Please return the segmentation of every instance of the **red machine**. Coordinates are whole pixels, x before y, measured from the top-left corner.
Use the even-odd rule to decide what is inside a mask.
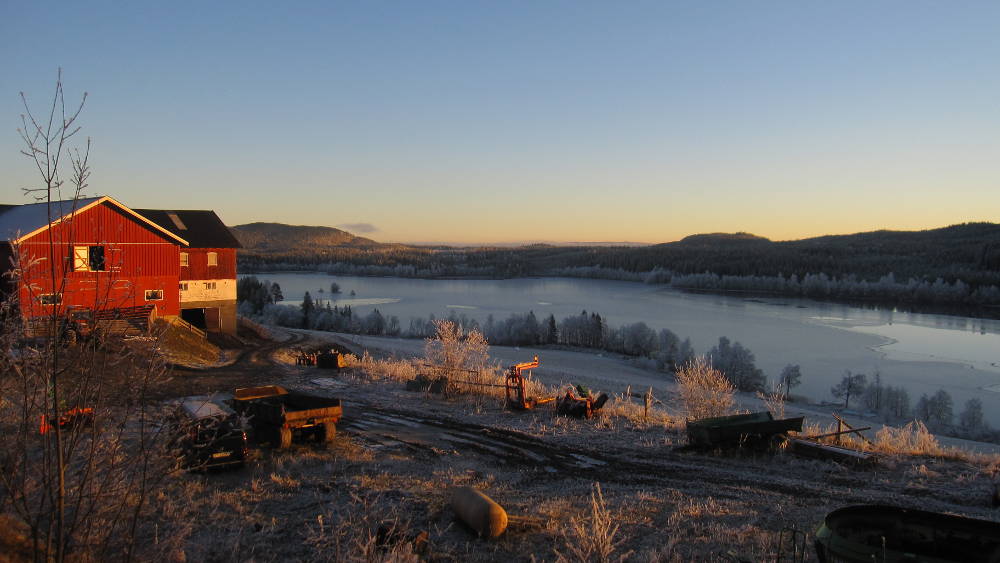
[[[513,365],[508,368],[505,382],[505,391],[508,407],[514,410],[529,410],[537,406],[555,401],[555,397],[539,398],[526,397],[525,389],[525,380],[523,372],[539,366],[538,356],[535,356],[532,362],[520,363]]]
[[[94,418],[94,412],[93,408],[85,407],[75,407],[66,411],[61,415],[57,417],[46,415],[42,415],[39,429],[39,434],[46,434],[54,430],[53,423],[57,424],[60,429],[67,429],[76,426],[89,426],[93,424]]]

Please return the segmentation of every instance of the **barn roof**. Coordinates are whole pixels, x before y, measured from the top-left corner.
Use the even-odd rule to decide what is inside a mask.
[[[241,244],[213,210],[162,210],[136,209],[135,211],[167,230],[186,239],[192,248],[241,248]]]
[[[188,242],[181,236],[164,228],[108,196],[101,196],[71,200],[54,201],[49,204],[44,202],[20,205],[0,205],[0,240],[17,243],[46,230],[52,224],[58,224],[69,217],[106,202],[118,208],[155,231],[186,246]],[[49,205],[51,205],[51,223],[49,219]]]

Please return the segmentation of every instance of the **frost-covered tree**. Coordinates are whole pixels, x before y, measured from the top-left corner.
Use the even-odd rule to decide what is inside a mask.
[[[399,336],[401,332],[400,322],[398,316],[394,315],[388,317],[385,331],[385,335],[390,336]]]
[[[787,364],[782,370],[779,376],[779,386],[785,396],[787,397],[793,387],[800,385],[801,374],[800,365]]]
[[[864,392],[864,403],[866,407],[875,412],[881,412],[884,399],[884,388],[881,383],[881,376],[879,372],[875,371],[872,377],[872,382],[866,388]]]
[[[675,366],[682,366],[687,364],[693,360],[696,356],[693,346],[689,338],[685,338],[681,343],[678,349],[677,355],[675,359]]]
[[[384,317],[377,308],[371,311],[364,319],[362,326],[365,333],[369,335],[381,335],[385,334],[386,326],[386,322]]]
[[[488,344],[485,337],[478,331],[464,332],[461,327],[452,322],[445,320],[439,320],[432,322],[435,329],[434,337],[426,340],[425,347],[425,356],[429,364],[442,369],[448,376],[463,376],[462,372],[467,370],[478,371],[486,369],[489,363]]]
[[[982,402],[979,398],[972,398],[966,402],[965,407],[959,417],[959,429],[964,437],[976,439],[981,437],[990,431],[989,425],[985,421]]]
[[[754,354],[738,342],[732,343],[725,337],[720,337],[718,345],[712,348],[707,355],[712,365],[726,376],[739,391],[761,391],[765,388],[766,380],[761,370],[756,367]]]
[[[952,425],[954,416],[953,411],[953,402],[952,398],[948,392],[942,389],[936,392],[931,398],[929,402],[928,413],[929,414],[928,423],[933,426],[944,429]]]
[[[831,394],[838,399],[843,398],[845,402],[844,407],[845,409],[849,408],[849,402],[852,396],[856,396],[864,391],[866,384],[866,375],[862,373],[856,374],[852,374],[850,370],[847,370],[840,383],[831,388]]]
[[[953,403],[950,394],[943,390],[940,390],[933,395],[929,397],[926,394],[922,395],[916,406],[914,414],[917,418],[925,422],[928,427],[938,431],[944,430],[951,426],[953,419]]]
[[[887,386],[883,389],[882,410],[879,412],[885,417],[896,420],[905,419],[910,417],[911,413],[910,397],[905,388],[899,387]]]
[[[643,322],[637,322],[622,328],[623,353],[635,356],[647,357],[651,356],[656,347],[657,341],[656,333]]]
[[[676,371],[677,367],[681,364],[678,359],[680,348],[680,340],[678,336],[668,329],[661,329],[658,335],[658,342],[657,359],[662,368],[671,371]]]

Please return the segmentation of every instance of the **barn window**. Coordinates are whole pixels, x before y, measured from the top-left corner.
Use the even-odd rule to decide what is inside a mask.
[[[207,258],[208,266],[218,266],[218,257],[216,252],[207,252]]]
[[[207,290],[214,290],[218,287],[217,286],[216,282],[204,282],[204,289]]]
[[[183,291],[187,291],[189,286],[188,287],[188,283],[179,283],[179,290]]]
[[[180,265],[181,267],[185,267],[189,266],[189,257],[188,253],[184,252],[180,252]]]
[[[62,303],[62,297],[61,293],[54,293],[52,294],[45,294],[39,295],[39,302],[43,305],[57,305]]]
[[[154,290],[145,290],[145,301],[156,301],[163,300],[163,290],[159,289]]]
[[[74,271],[106,271],[105,251],[105,247],[101,245],[96,245],[92,246],[73,246]]]

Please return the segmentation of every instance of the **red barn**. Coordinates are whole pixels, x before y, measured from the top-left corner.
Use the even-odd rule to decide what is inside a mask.
[[[220,320],[211,328],[235,333],[235,247],[228,240],[215,252],[216,267],[207,266],[213,259],[213,248],[193,248],[181,229],[170,229],[106,196],[69,201],[0,206],[0,238],[4,263],[19,270],[18,296],[21,313],[26,321],[65,314],[73,307],[97,312],[155,308],[156,316],[179,317],[182,312],[182,289],[187,279],[212,280],[216,286],[232,286],[232,319]],[[195,272],[200,278],[191,278],[191,254],[203,256],[206,270]],[[212,223],[213,228],[224,227],[213,212],[196,212],[202,219],[209,213],[216,223],[191,219],[192,224]],[[204,228],[189,231],[200,243],[209,240]],[[203,301],[228,301],[228,292],[224,299]],[[189,266],[181,267],[186,258]]]
[[[136,212],[179,237],[183,237],[188,243],[186,248],[180,249],[179,261],[180,267],[179,277],[180,313],[183,319],[196,326],[209,331],[235,334],[237,326],[236,253],[241,246],[228,228],[214,212],[209,210],[157,210],[137,209]]]

